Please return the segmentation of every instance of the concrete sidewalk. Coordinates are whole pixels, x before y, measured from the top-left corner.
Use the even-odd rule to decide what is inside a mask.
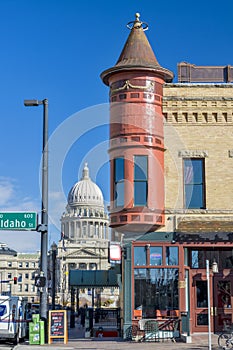
[[[186,343],[178,341],[175,343],[170,340],[167,340],[163,342],[145,342],[125,341],[120,338],[89,338],[87,339],[83,338],[85,333],[82,327],[76,327],[68,330],[68,344],[64,344],[63,342],[54,341],[51,345],[46,344],[44,345],[31,345],[27,342],[23,344],[18,344],[13,350],[50,350],[54,349],[69,350],[83,349],[92,350],[128,350],[149,349],[153,348],[157,350],[161,349],[180,350],[184,349],[201,350],[208,350],[208,334],[204,334],[192,335],[192,343]],[[218,335],[211,335],[212,350],[216,350],[219,349],[217,343]]]
[[[89,350],[134,350],[141,349],[139,350],[150,349],[162,349],[179,350],[183,349],[201,350],[208,350],[208,344],[198,344],[194,343],[190,344],[185,343],[159,342],[154,342],[140,343],[112,340],[98,340],[95,339],[91,340],[83,340],[71,341],[67,344],[62,344],[54,343],[50,345],[32,345],[24,344],[18,345],[13,349],[22,350],[42,350],[40,349],[49,350],[53,349],[70,350],[86,349]],[[219,346],[213,345],[211,350],[217,350]]]

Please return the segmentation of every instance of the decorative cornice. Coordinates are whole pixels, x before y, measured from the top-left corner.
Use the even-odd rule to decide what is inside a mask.
[[[215,96],[217,97],[210,96],[204,97],[189,97],[191,96],[186,97],[170,96],[163,96],[163,100],[166,101],[233,101],[233,97]]]
[[[182,150],[178,151],[178,157],[187,158],[203,158],[208,157],[208,151],[202,150]]]
[[[225,83],[189,83],[166,83],[163,85],[167,88],[181,87],[186,88],[204,88],[216,88],[214,87],[223,88],[233,88],[233,84]]]
[[[226,216],[221,218],[223,219],[226,218],[226,220],[229,216],[230,215],[232,221],[233,219],[233,210],[229,209],[186,209],[178,209],[166,208],[165,210],[165,214],[168,215],[182,215],[183,218],[184,215],[196,215],[201,214],[203,219],[204,216],[202,215],[213,215],[217,216],[220,215],[220,216],[224,215]]]
[[[135,85],[131,84],[129,80],[126,80],[124,85],[121,87],[114,89],[110,88],[111,92],[111,94],[121,91],[126,89],[127,90],[131,88],[134,89],[146,90],[152,92],[154,91],[154,83],[150,81],[151,82],[147,82],[145,86],[143,86]]]

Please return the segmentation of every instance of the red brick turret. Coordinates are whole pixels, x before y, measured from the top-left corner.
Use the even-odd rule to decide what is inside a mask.
[[[136,14],[136,20],[126,25],[131,31],[122,52],[115,66],[103,72],[101,76],[104,83],[110,87],[110,105],[111,109],[110,120],[110,146],[109,151],[111,166],[111,189],[110,226],[126,232],[145,232],[152,231],[164,224],[164,140],[162,106],[163,86],[164,82],[171,82],[173,78],[173,73],[159,65],[144,32],[149,27],[138,19],[140,14]]]

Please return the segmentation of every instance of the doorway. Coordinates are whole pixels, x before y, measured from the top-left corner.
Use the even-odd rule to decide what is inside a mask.
[[[233,275],[228,270],[224,270],[220,273],[210,275],[210,295],[211,317],[211,328],[212,332],[217,333],[224,331],[229,331],[229,330],[233,323]],[[192,332],[208,332],[208,305],[207,284],[206,273],[203,269],[191,270],[192,282],[190,300],[192,324]]]
[[[229,331],[233,321],[233,275],[229,274],[224,276],[217,275],[213,277],[213,282],[214,304],[214,324],[215,332]]]
[[[200,272],[195,271],[195,273],[192,277],[192,281],[191,296],[190,300],[191,302],[191,307],[192,313],[191,311],[192,317],[192,332],[208,332],[208,302],[207,285],[206,274],[203,274],[200,270]]]

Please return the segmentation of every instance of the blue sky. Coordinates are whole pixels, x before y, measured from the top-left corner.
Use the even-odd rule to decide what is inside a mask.
[[[42,146],[42,107],[24,107],[24,99],[49,99],[49,132],[51,140],[50,165],[50,199],[51,221],[49,232],[49,245],[60,238],[60,217],[65,208],[67,195],[71,187],[80,177],[84,162],[88,161],[91,178],[101,187],[107,204],[109,199],[108,158],[107,152],[108,126],[108,88],[101,82],[100,73],[115,64],[129,34],[126,24],[133,20],[136,12],[141,13],[141,20],[149,23],[149,29],[146,34],[160,64],[174,72],[176,81],[178,62],[185,61],[199,65],[233,65],[233,26],[232,21],[233,1],[199,1],[191,2],[183,1],[127,0],[110,1],[102,0],[97,1],[91,0],[82,1],[74,0],[0,0],[0,39],[1,45],[0,72],[1,108],[0,211],[40,211],[40,166]],[[40,235],[36,232],[16,232],[0,231],[0,241],[19,251],[25,252],[40,250]]]

